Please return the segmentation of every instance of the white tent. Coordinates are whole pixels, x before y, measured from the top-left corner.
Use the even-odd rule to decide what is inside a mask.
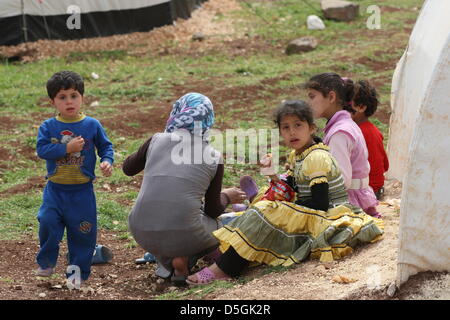
[[[75,39],[106,36],[134,32],[143,32],[171,23],[178,18],[189,18],[192,11],[201,5],[204,0],[65,0],[0,0],[0,45],[15,45],[22,42],[35,41],[41,39]]]
[[[426,0],[411,35],[407,49],[398,64],[393,77],[391,102],[392,108],[388,148],[390,163],[389,178],[395,178],[403,182],[402,198],[400,216],[399,249],[397,267],[397,285],[404,283],[410,276],[423,271],[450,271],[450,110],[450,20],[448,16],[450,9],[450,1],[434,0]]]

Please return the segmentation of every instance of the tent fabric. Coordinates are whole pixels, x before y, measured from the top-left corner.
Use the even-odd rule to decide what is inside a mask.
[[[107,0],[0,0],[0,45],[14,45],[24,42],[36,41],[40,39],[54,39],[65,40],[107,36],[135,32],[145,32],[154,28],[170,24],[178,18],[189,19],[191,12],[199,7],[205,0]],[[78,7],[80,15],[78,16],[79,28],[67,26],[70,19],[73,24],[74,11],[68,10],[72,6]]]
[[[390,139],[388,146],[388,153],[391,164],[390,176],[403,181],[402,200],[400,215],[399,250],[397,265],[397,285],[404,283],[410,276],[423,271],[450,271],[450,198],[448,194],[448,188],[450,180],[450,66],[450,21],[445,13],[450,11],[450,1],[427,0],[424,5],[411,35],[408,48],[398,64],[393,78],[392,89],[392,100],[393,112],[391,116]]]
[[[67,14],[67,10],[69,6],[75,5],[80,8],[82,13],[101,12],[116,10],[125,10],[142,8],[170,2],[170,0],[128,0],[126,1],[120,0],[49,0],[0,0],[0,18],[21,15],[23,13],[27,15],[41,16],[62,15]]]
[[[183,19],[187,19],[191,17],[191,13],[196,9],[200,7],[203,2],[208,1],[206,0],[172,0],[171,3],[172,13],[172,17],[174,21],[178,19],[179,18]]]
[[[450,12],[450,1],[428,0],[424,5],[412,32],[407,49],[398,64],[393,77],[391,101],[392,109],[388,147],[388,155],[390,163],[389,170],[387,174],[388,178],[392,178],[402,181],[406,172],[410,145],[415,123],[418,117],[425,93],[440,53],[446,42],[450,27],[450,19],[445,18],[442,12]]]

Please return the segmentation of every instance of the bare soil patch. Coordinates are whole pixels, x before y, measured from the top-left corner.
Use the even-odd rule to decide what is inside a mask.
[[[6,116],[0,116],[0,131],[5,132],[11,131],[15,129],[18,124],[27,123],[27,121],[19,119]]]
[[[5,147],[0,147],[0,161],[9,161],[13,159],[13,154],[12,156],[8,149],[4,148]]]
[[[26,183],[16,185],[12,187],[1,192],[0,191],[0,195],[9,195],[7,196],[28,192],[34,189],[43,189],[45,185],[45,178],[40,176],[36,176],[28,178]]]
[[[36,153],[36,151],[35,147],[22,142],[16,140],[11,142],[10,145],[14,148],[14,152],[30,160],[36,161],[40,161]],[[15,155],[14,158],[18,158]],[[37,131],[36,134],[37,136]]]
[[[119,110],[115,116],[108,118],[101,119],[102,125],[106,128],[110,128],[122,135],[129,137],[129,136],[134,137],[149,136],[153,133],[163,131],[167,120],[171,110],[172,109],[171,104],[163,105],[160,104],[150,109],[135,105],[123,105],[113,106]]]

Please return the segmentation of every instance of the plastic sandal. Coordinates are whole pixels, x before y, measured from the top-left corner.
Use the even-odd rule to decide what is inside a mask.
[[[186,279],[186,283],[193,286],[198,285],[208,284],[214,282],[212,281],[221,280],[228,280],[232,278],[228,277],[229,276],[223,277],[216,277],[214,273],[207,267],[206,267],[194,274],[197,276],[197,282],[193,282],[188,279]]]
[[[112,251],[108,247],[101,245],[96,244],[95,249],[92,260],[92,264],[101,264],[110,262],[113,259],[114,255]],[[69,262],[69,252],[67,252],[66,257],[67,262]]]
[[[242,176],[240,180],[240,187],[246,194],[249,201],[252,202],[254,197],[258,194],[258,187],[255,181],[249,176]]]
[[[156,262],[156,258],[149,252],[146,252],[143,257],[135,260],[135,263],[139,265],[142,264],[151,263]]]
[[[96,245],[95,250],[92,261],[92,264],[99,264],[106,263],[110,262],[113,258],[114,256],[112,252],[108,247],[101,245]]]

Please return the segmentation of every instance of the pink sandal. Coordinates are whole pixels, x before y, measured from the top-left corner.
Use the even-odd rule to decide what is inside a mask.
[[[190,285],[200,285],[212,283],[213,281],[220,280],[230,280],[231,278],[227,276],[225,277],[216,277],[214,273],[207,267],[206,267],[194,274],[197,276],[197,282],[193,282],[186,278],[186,282]]]

